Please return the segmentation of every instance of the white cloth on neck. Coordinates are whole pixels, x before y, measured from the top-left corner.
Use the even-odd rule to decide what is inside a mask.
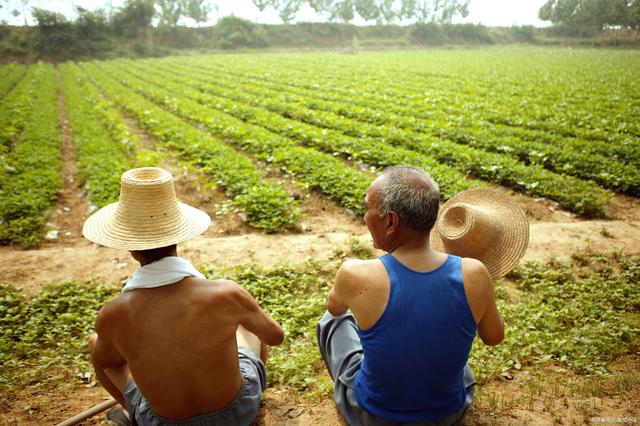
[[[122,293],[135,289],[146,288],[153,288],[171,284],[191,276],[204,279],[205,277],[192,266],[190,262],[183,258],[174,256],[169,256],[143,266],[136,270],[133,275],[122,289]]]

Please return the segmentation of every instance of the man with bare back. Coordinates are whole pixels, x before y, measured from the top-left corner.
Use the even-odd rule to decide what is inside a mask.
[[[265,365],[268,345],[279,345],[283,340],[283,331],[277,322],[264,313],[250,294],[236,283],[226,280],[207,280],[186,260],[177,256],[176,244],[200,235],[208,227],[210,220],[207,214],[177,201],[172,177],[166,170],[155,168],[141,168],[125,172],[122,177],[122,188],[119,202],[105,207],[90,217],[83,228],[83,235],[88,239],[105,246],[129,251],[141,266],[123,288],[122,294],[104,306],[97,315],[96,332],[89,340],[90,351],[97,378],[111,395],[125,408],[132,423],[142,425],[178,424],[199,425],[249,425],[256,417],[266,380]]]
[[[321,353],[335,384],[334,398],[339,411],[350,425],[395,425],[402,424],[445,425],[461,423],[474,398],[475,379],[467,362],[476,333],[485,344],[496,345],[504,339],[503,321],[496,306],[492,279],[509,271],[524,253],[528,239],[528,225],[522,211],[501,192],[482,188],[464,191],[447,202],[439,219],[439,188],[425,172],[410,167],[396,166],[387,169],[372,183],[365,199],[365,223],[373,239],[374,247],[386,251],[386,255],[374,260],[347,260],[339,269],[327,300],[327,311],[318,325],[317,335]]]

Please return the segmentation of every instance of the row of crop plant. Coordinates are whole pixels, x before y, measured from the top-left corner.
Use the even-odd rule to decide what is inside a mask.
[[[11,151],[11,146],[16,140],[30,119],[35,104],[34,100],[39,96],[40,88],[44,78],[47,77],[46,72],[47,68],[39,65],[30,67],[25,76],[3,100],[0,106],[0,153],[6,153]]]
[[[229,197],[233,198],[233,204],[247,217],[247,223],[271,233],[294,225],[300,214],[297,204],[281,184],[266,179],[265,172],[257,167],[250,159],[228,146],[222,141],[209,135],[172,114],[163,110],[112,80],[93,64],[88,64],[83,67],[99,88],[119,106],[136,119],[146,130],[169,148],[177,151],[187,159],[198,162],[215,183],[221,186]]]
[[[105,115],[100,112],[109,107],[100,99],[96,90],[83,76],[78,73],[75,65],[68,63],[60,66],[61,82],[65,100],[65,109],[73,137],[80,180],[84,185],[88,202],[98,207],[102,207],[110,203],[117,201],[120,189],[120,175],[132,166],[135,150],[129,135],[125,133],[119,138],[114,138],[109,130],[110,123],[104,121]]]
[[[393,125],[415,130],[429,132],[433,135],[449,137],[458,143],[469,144],[484,142],[483,147],[498,150],[504,146],[506,152],[512,152],[514,143],[522,141],[533,144],[534,155],[529,158],[527,146],[517,152],[519,157],[534,162],[552,157],[543,155],[546,149],[545,144],[568,148],[570,152],[582,152],[603,156],[636,166],[640,164],[640,147],[630,142],[640,135],[634,115],[639,108],[625,107],[626,115],[618,110],[611,118],[612,107],[607,108],[610,117],[599,119],[612,123],[606,132],[601,129],[576,138],[579,129],[556,131],[546,126],[546,132],[530,125],[535,119],[509,118],[518,104],[511,104],[505,100],[507,96],[494,86],[492,95],[478,100],[476,94],[465,91],[456,82],[441,80],[443,84],[412,86],[403,74],[401,90],[389,90],[389,77],[379,71],[365,81],[355,81],[351,74],[341,76],[330,73],[315,73],[313,69],[303,73],[295,73],[289,68],[276,70],[253,64],[247,69],[238,67],[236,63],[209,63],[202,59],[192,59],[177,64],[194,71],[194,66],[206,72],[211,72],[218,76],[233,76],[236,80],[264,85],[282,93],[298,94],[304,97],[311,107],[323,109],[322,100],[336,102],[342,107],[341,114],[377,124],[386,124],[390,113],[396,115]],[[547,123],[552,118],[561,119],[571,112],[566,109],[545,114]],[[541,108],[542,99],[538,102],[520,99],[518,103],[526,103],[532,110]],[[556,89],[550,86],[541,88],[540,92],[545,94]],[[552,159],[546,167],[563,163]],[[371,111],[367,115],[359,114],[361,108]],[[167,59],[166,63],[176,64],[175,60]],[[490,106],[479,106],[483,102],[490,102]],[[497,120],[491,118],[497,115],[503,118]],[[599,121],[594,117],[584,121]],[[510,120],[507,126],[504,119]]]
[[[3,65],[0,69],[0,99],[4,98],[11,90],[24,76],[26,72],[27,67],[25,65],[12,63],[12,64]]]
[[[167,70],[157,71],[148,69],[137,75],[164,87],[179,89],[191,85],[201,91],[189,91],[189,97],[216,109],[226,111],[238,117],[323,150],[337,151],[379,166],[402,163],[421,167],[429,171],[442,184],[446,197],[460,190],[457,184],[462,178],[462,173],[468,173],[501,184],[513,187],[524,192],[557,200],[567,208],[588,216],[603,216],[607,193],[594,184],[577,179],[552,173],[540,168],[527,166],[509,157],[472,149],[444,141],[418,141],[400,137],[394,139],[376,134],[380,127],[353,121],[351,131],[345,131],[346,120],[330,114],[318,116],[302,104],[296,104],[280,101],[274,92],[271,97],[257,97],[250,94],[252,90],[242,87],[236,90],[216,84],[203,83],[196,75],[187,74],[179,78]],[[266,112],[262,109],[251,107],[246,104],[264,107],[273,112]],[[369,134],[375,134],[376,138],[365,138]],[[132,71],[131,63],[125,68]],[[172,82],[167,80],[173,75]],[[391,142],[392,146],[384,142]]]
[[[101,64],[102,70],[95,64],[88,64],[86,68],[104,90],[111,95],[125,99],[135,99],[141,102],[141,96],[135,96],[136,91],[183,118],[204,128],[212,134],[251,153],[257,158],[277,166],[282,171],[295,177],[306,187],[317,189],[346,207],[357,213],[363,213],[362,201],[372,178],[331,155],[300,146],[291,140],[268,131],[258,126],[248,124],[225,113],[206,108],[184,96],[177,94],[173,96],[168,92],[138,80],[133,81],[122,72],[118,72],[112,64]],[[158,132],[167,131],[160,125]]]
[[[6,165],[11,171],[3,179],[0,191],[0,243],[18,243],[26,247],[37,244],[42,236],[52,205],[62,187],[61,168],[61,147],[62,141],[57,104],[56,75],[52,64],[37,64],[30,67],[37,78],[38,84],[37,89],[28,100],[29,120],[24,123],[23,130],[13,137],[14,147],[5,157]]]
[[[232,70],[240,63],[251,71],[263,69],[270,75],[287,78],[291,70],[305,81],[313,83],[323,81],[335,86],[374,96],[381,94],[391,100],[427,102],[435,109],[455,113],[459,105],[475,111],[491,123],[501,123],[526,129],[547,131],[556,136],[570,136],[592,141],[597,140],[623,142],[627,135],[640,136],[640,126],[634,118],[637,114],[638,98],[632,95],[640,90],[637,54],[617,52],[581,52],[577,54],[555,53],[548,50],[517,49],[512,51],[499,53],[486,51],[468,52],[390,52],[362,55],[356,58],[323,54],[285,57],[249,56],[237,57],[234,61],[214,60]],[[319,75],[315,72],[319,67],[325,71]]]
[[[192,83],[187,79],[172,80],[150,70],[140,73],[131,73],[133,69],[128,65],[119,68],[123,73],[127,71],[133,76],[176,94],[180,92],[188,98],[219,111],[223,111],[248,123],[262,127],[276,134],[285,136],[315,149],[331,154],[337,153],[347,159],[365,163],[377,167],[382,167],[398,164],[406,164],[430,170],[433,176],[439,181],[443,195],[447,198],[461,190],[482,184],[465,178],[463,174],[427,156],[401,148],[395,148],[377,140],[348,137],[335,131],[314,127],[279,115],[264,109],[251,107],[239,102],[221,97],[212,96],[189,87]]]
[[[413,145],[448,144],[454,143],[510,156],[527,164],[540,165],[552,171],[594,181],[607,188],[633,195],[640,194],[640,144],[619,144],[582,141],[574,139],[558,144],[545,143],[502,134],[477,127],[461,125],[466,119],[463,112],[454,116],[436,115],[427,121],[415,116],[416,109],[407,107],[402,115],[393,113],[387,110],[391,102],[385,100],[371,101],[359,100],[359,95],[347,96],[343,93],[330,97],[331,87],[324,90],[292,89],[285,85],[275,88],[263,87],[260,78],[239,80],[234,73],[231,79],[228,73],[212,71],[208,72],[166,64],[175,72],[185,73],[215,83],[219,93],[234,88],[240,92],[247,91],[261,99],[274,100],[274,96],[281,99],[282,103],[299,105],[294,110],[297,115],[312,109],[320,112],[311,115],[320,116],[313,124],[322,119],[322,112],[339,115],[345,118],[340,125],[347,134],[377,136],[398,143],[408,142]],[[338,121],[338,117],[334,117],[329,123]],[[357,121],[349,128],[352,122],[346,117]],[[353,102],[359,102],[355,108]],[[162,61],[155,64],[162,66]]]

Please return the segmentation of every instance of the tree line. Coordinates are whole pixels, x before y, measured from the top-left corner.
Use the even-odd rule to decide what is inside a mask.
[[[270,7],[276,10],[283,23],[289,23],[303,7],[308,6],[318,14],[325,17],[329,22],[341,22],[348,23],[358,17],[367,22],[374,22],[378,24],[389,24],[405,20],[422,23],[427,22],[451,23],[452,18],[459,15],[465,18],[468,14],[469,0],[329,0],[252,0],[260,11]]]
[[[405,21],[449,23],[457,14],[465,18],[468,14],[469,0],[251,0],[260,11],[270,8],[274,9],[285,24],[291,22],[302,8],[308,7],[329,22],[349,23],[358,17],[367,22],[374,22],[378,24],[387,24]],[[217,8],[219,1],[211,0],[127,0],[122,8],[97,9],[96,13],[116,22],[128,23],[132,20],[136,22],[150,22],[155,18],[159,26],[175,27],[182,18],[188,18],[198,23],[206,22],[211,11]],[[0,9],[13,8],[10,13],[15,17],[23,15],[27,24],[26,13],[30,10],[37,21],[36,11],[41,9],[29,7],[35,0],[0,0]]]
[[[636,31],[640,30],[640,0],[548,0],[539,11],[539,19],[546,21],[550,21],[566,34],[583,35],[609,29],[631,29]]]

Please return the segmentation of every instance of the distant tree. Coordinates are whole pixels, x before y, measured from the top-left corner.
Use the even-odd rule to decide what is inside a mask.
[[[637,31],[640,31],[640,0],[635,0],[630,7],[629,11],[628,22],[629,26]]]
[[[215,27],[219,46],[225,49],[230,49],[242,47],[266,47],[267,43],[261,27],[247,20],[232,16],[228,16],[219,20]]]
[[[156,4],[160,10],[159,16],[160,20],[159,22],[160,26],[169,27],[176,27],[179,20],[183,15],[184,11],[184,1],[170,0],[156,0]]]
[[[402,0],[399,15],[403,18],[410,19],[414,19],[419,22],[428,22],[451,23],[453,16],[460,15],[465,18],[468,14],[469,0]]]
[[[355,0],[354,5],[356,11],[364,20],[369,21],[376,20],[376,21],[380,19],[381,11],[377,4],[376,0]]]
[[[640,0],[548,0],[539,11],[539,17],[541,20],[550,21],[555,25],[562,26],[572,30],[582,30],[599,31],[608,26],[634,27],[633,23],[634,10],[640,8],[639,4]]]
[[[151,22],[155,14],[154,0],[127,0],[124,6],[118,9],[114,14],[112,20],[112,26],[116,34],[130,38],[137,37],[142,30],[149,40]]]
[[[160,10],[158,14],[160,21],[160,26],[170,27],[175,28],[180,19],[184,17],[192,19],[197,23],[206,22],[211,8],[207,0],[156,0],[156,4]]]
[[[13,17],[16,18],[21,15],[23,16],[24,20],[24,26],[28,25],[27,17],[28,5],[30,4],[30,0],[19,0],[21,7],[22,11],[21,11],[14,7],[10,12]],[[5,8],[13,7],[16,1],[8,0],[0,0],[0,10]]]
[[[193,20],[198,24],[206,22],[212,9],[211,6],[207,0],[185,0],[185,16]]]
[[[253,0],[253,2],[260,11],[264,11],[266,8],[271,7],[276,10],[283,23],[287,24],[292,21],[296,14],[304,4],[304,0]]]
[[[37,29],[34,46],[37,51],[49,54],[56,53],[63,49],[68,49],[75,45],[76,40],[72,23],[68,20],[62,14],[39,8],[32,8],[32,14],[37,23]]]
[[[76,42],[76,51],[81,54],[90,54],[94,56],[109,48],[110,38],[110,27],[108,18],[106,12],[101,9],[94,11],[90,11],[81,7],[75,7],[78,17],[73,24]]]
[[[379,9],[380,11],[378,19],[375,21],[379,24],[386,23],[390,23],[394,21],[399,15],[399,11],[394,8],[394,0],[382,0],[379,5]]]

